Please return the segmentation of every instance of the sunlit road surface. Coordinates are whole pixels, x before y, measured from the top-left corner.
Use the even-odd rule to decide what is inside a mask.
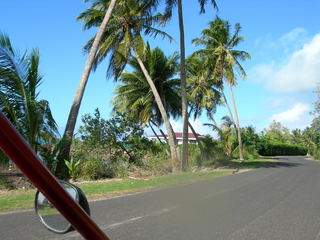
[[[282,157],[270,167],[188,184],[100,201],[90,203],[93,218],[111,239],[120,240],[128,239],[133,240],[171,239],[176,240],[182,239],[237,240],[320,240],[320,163],[306,160],[302,157]],[[73,232],[63,235],[57,235],[46,230],[40,223],[34,212],[28,212],[0,215],[0,239],[81,239],[78,233]]]

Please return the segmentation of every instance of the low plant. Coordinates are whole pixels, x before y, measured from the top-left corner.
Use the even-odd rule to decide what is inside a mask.
[[[77,180],[77,179],[79,176],[79,168],[81,161],[82,160],[75,161],[74,158],[71,157],[71,159],[69,161],[65,160],[65,163],[68,169],[69,173],[70,176],[72,180]]]

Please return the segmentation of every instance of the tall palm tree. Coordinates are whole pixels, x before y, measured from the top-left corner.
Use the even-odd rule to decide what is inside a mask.
[[[153,27],[154,22],[155,23],[163,22],[165,20],[161,14],[153,15],[154,1],[130,0],[121,2],[115,9],[109,25],[104,30],[101,43],[100,44],[94,62],[94,68],[110,54],[110,60],[107,72],[110,76],[112,74],[115,78],[117,80],[125,67],[128,60],[129,56],[134,55],[153,93],[168,133],[172,160],[176,162],[178,158],[177,145],[174,140],[174,135],[172,127],[169,120],[168,115],[162,102],[161,98],[151,77],[143,62],[146,51],[146,46],[141,34],[153,36],[161,35],[170,39],[172,38],[167,34]],[[107,5],[104,0],[95,0],[94,2],[99,3],[102,7],[99,9],[90,9],[80,14],[78,19],[85,22],[84,26],[87,30],[95,26],[99,26],[102,20],[101,17],[102,13],[106,10]],[[91,48],[93,41],[91,38],[84,48],[87,50]]]
[[[183,135],[182,157],[181,161],[182,165],[182,170],[187,170],[188,161],[187,156],[188,158],[188,112],[187,108],[188,104],[187,95],[186,69],[185,64],[185,47],[184,32],[183,11],[182,4],[182,0],[166,0],[166,5],[165,14],[168,19],[171,18],[173,9],[176,5],[178,8],[179,30],[180,32],[180,81],[181,87],[182,109]],[[198,0],[200,7],[200,13],[205,13],[205,6],[208,0]],[[210,0],[216,10],[218,8],[215,0]]]
[[[58,134],[57,126],[52,116],[48,101],[38,99],[39,92],[38,88],[42,81],[42,77],[39,72],[39,66],[40,58],[38,50],[32,50],[29,55],[26,53],[21,56],[15,51],[8,36],[4,34],[0,34],[0,108],[18,130],[24,137],[31,147],[37,152],[39,148],[40,143],[43,143],[48,135],[55,136]]]
[[[239,23],[235,24],[233,33],[231,33],[231,27],[228,21],[224,21],[218,17],[213,21],[209,22],[209,28],[202,31],[201,37],[193,40],[193,43],[197,45],[201,45],[205,47],[203,50],[199,50],[197,53],[210,59],[208,63],[208,67],[214,76],[218,78],[221,82],[225,79],[230,88],[234,109],[236,126],[239,145],[239,152],[240,160],[243,160],[243,153],[239,119],[234,95],[233,91],[233,87],[237,85],[237,77],[235,71],[236,70],[242,79],[246,79],[246,74],[240,62],[250,58],[250,55],[244,51],[236,50],[235,47],[245,39],[239,35],[241,28]],[[221,85],[221,89],[223,89],[223,85]]]
[[[64,139],[64,144],[59,154],[57,167],[56,174],[62,176],[66,174],[67,169],[64,163],[64,160],[69,158],[70,151],[72,140],[77,119],[81,103],[84,93],[87,82],[88,81],[98,47],[102,37],[103,32],[111,17],[114,8],[116,4],[117,0],[106,0],[105,3],[108,4],[108,8],[102,17],[102,20],[98,31],[93,41],[92,45],[90,49],[88,58],[83,71],[70,111],[63,137]],[[93,3],[92,11],[101,8],[101,5],[98,3]],[[87,2],[88,0],[84,0]]]

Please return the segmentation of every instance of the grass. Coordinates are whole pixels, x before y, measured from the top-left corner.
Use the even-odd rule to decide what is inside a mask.
[[[142,180],[132,179],[126,179],[122,180],[103,183],[91,183],[79,184],[79,186],[90,199],[96,199],[102,197],[117,195],[120,193],[125,193],[145,190],[168,186],[181,183],[186,183],[206,179],[231,174],[233,170],[217,170],[213,171],[207,172],[185,173],[173,174],[163,176],[153,177],[147,178]]]
[[[222,169],[207,172],[183,173],[171,174],[163,176],[158,176],[141,179],[124,179],[109,181],[82,183],[76,183],[84,192],[89,200],[94,200],[129,193],[164,187],[176,184],[187,183],[222,176],[233,174],[234,169]],[[33,208],[34,204],[34,198],[36,190],[12,190],[10,191],[0,191],[0,212],[5,212],[14,211]],[[260,159],[256,160],[249,160],[242,162],[233,159],[232,168],[251,169],[261,167],[265,167],[273,161],[272,159]]]

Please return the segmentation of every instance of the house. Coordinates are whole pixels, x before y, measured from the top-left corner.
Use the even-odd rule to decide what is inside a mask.
[[[197,144],[195,135],[192,133],[188,133],[188,142],[192,144]],[[176,133],[175,134],[176,138],[179,145],[182,144],[183,140],[182,137],[182,133],[180,132]],[[164,135],[158,135],[159,139],[163,142],[167,141],[164,139],[169,137],[167,136],[169,135],[162,136]],[[157,136],[153,135],[154,136],[150,136],[146,137],[150,140],[158,141],[156,140],[158,140]],[[199,134],[198,133],[198,138],[205,138],[205,137]]]

